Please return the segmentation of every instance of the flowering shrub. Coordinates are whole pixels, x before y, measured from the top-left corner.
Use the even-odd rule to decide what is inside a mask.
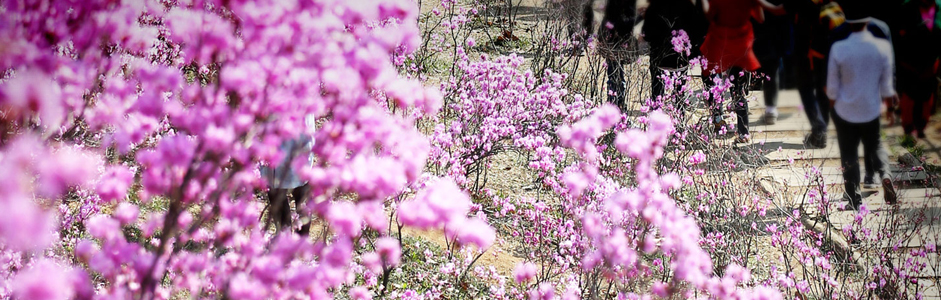
[[[567,91],[562,85],[565,75],[548,71],[538,80],[531,71],[519,71],[523,57],[512,55],[472,62],[465,56],[459,63],[460,75],[444,87],[445,97],[451,100],[436,124],[432,138],[431,163],[450,177],[476,191],[483,187],[486,179],[480,180],[482,173],[490,167],[489,158],[507,151],[523,151],[536,153],[531,165],[535,166],[546,161],[549,156],[564,156],[562,149],[549,147],[555,137],[554,129],[565,122],[570,122],[582,116],[590,105],[581,96],[567,97]],[[550,173],[555,167],[551,165],[542,165],[543,170]]]
[[[899,296],[906,287],[919,287],[913,274],[929,268],[916,260],[938,252],[933,243],[910,251],[900,267],[892,255],[882,255],[874,267],[847,281],[845,255],[827,247],[823,236],[809,227],[806,209],[830,210],[825,187],[807,190],[807,206],[783,208],[778,198],[756,192],[758,179],[728,175],[730,170],[747,170],[762,152],[725,145],[698,116],[696,99],[709,93],[722,101],[729,82],[701,92],[684,72],[667,73],[667,95],[626,111],[598,103],[598,73],[604,66],[591,54],[586,65],[565,47],[559,25],[545,19],[545,31],[516,28],[530,34],[532,59],[517,55],[478,55],[489,31],[485,5],[444,0],[424,15],[409,1],[385,0],[367,3],[329,0],[269,1],[19,1],[0,3],[0,171],[0,299],[272,299],[603,298],[640,299],[654,298],[777,299],[783,295],[861,298],[864,290]],[[265,195],[282,181],[259,169],[285,165],[306,185],[291,203]],[[510,153],[527,188],[500,190],[487,183]],[[844,231],[868,242],[894,237],[864,232],[862,218]],[[511,268],[480,264],[481,257],[509,253]],[[689,52],[687,35],[675,33],[676,51]],[[439,90],[421,83],[444,73]],[[765,238],[778,255],[754,248]],[[643,91],[643,83],[630,77],[628,91]],[[265,221],[282,217],[275,207],[289,211],[285,222]],[[501,29],[519,25],[499,18]],[[628,69],[647,69],[640,60]],[[307,139],[304,147],[284,147]]]
[[[20,299],[167,298],[185,295],[202,298],[266,299],[299,297],[328,298],[342,286],[350,284],[351,267],[361,264],[378,273],[399,264],[399,242],[390,238],[385,203],[419,179],[430,149],[426,138],[414,128],[415,117],[437,112],[441,100],[438,92],[397,76],[389,56],[397,51],[413,51],[418,45],[415,5],[401,1],[383,1],[366,5],[336,1],[219,1],[118,3],[107,1],[54,1],[44,4],[18,1],[3,4],[0,38],[6,46],[0,54],[2,126],[0,163],[5,169],[0,197],[0,247],[4,252],[4,283],[0,296]],[[275,164],[291,156],[296,174],[310,185],[310,202],[296,207],[297,219],[289,228],[311,219],[323,221],[322,240],[312,241],[285,230],[273,235],[259,220],[266,210],[254,191],[267,188],[267,181],[257,171],[258,166]],[[426,216],[453,227],[449,234],[462,243],[488,247],[495,237],[483,220],[465,217],[468,210],[449,201],[463,193],[442,180],[415,201],[433,208]],[[104,207],[80,217],[85,232],[62,231],[56,222],[55,206],[74,203]],[[303,153],[285,153],[278,146],[303,134],[317,142]],[[369,296],[366,286],[348,288],[355,297]],[[359,253],[364,241],[375,240],[374,252]],[[392,108],[410,111],[403,116],[392,114]]]

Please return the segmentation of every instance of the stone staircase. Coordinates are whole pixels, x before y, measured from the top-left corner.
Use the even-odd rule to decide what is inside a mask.
[[[898,145],[896,138],[902,131],[896,127],[887,127],[883,121],[883,142],[889,153],[891,167],[899,197],[899,205],[885,205],[883,188],[863,190],[865,213],[857,220],[858,212],[839,209],[843,192],[843,181],[835,130],[831,121],[829,130],[827,147],[823,149],[804,149],[803,136],[810,132],[810,126],[804,113],[797,90],[786,90],[779,93],[779,119],[774,125],[763,124],[758,121],[764,110],[761,92],[752,92],[750,104],[750,127],[752,134],[752,143],[742,146],[753,148],[769,161],[755,172],[758,177],[772,181],[778,190],[789,191],[782,195],[784,202],[795,206],[805,200],[804,194],[810,186],[820,186],[821,180],[828,193],[831,205],[822,211],[811,210],[814,219],[823,220],[830,233],[835,233],[834,243],[843,245],[857,259],[856,264],[867,269],[876,263],[865,260],[885,254],[896,268],[914,264],[924,264],[928,267],[920,274],[911,274],[919,283],[918,288],[924,299],[941,299],[938,282],[941,278],[941,262],[937,253],[930,253],[926,256],[912,255],[912,250],[924,249],[926,245],[941,243],[941,194],[936,176],[931,176],[919,165],[906,165],[899,163],[899,157],[910,156],[904,148]],[[862,236],[867,231],[881,236],[856,242],[854,236]],[[911,291],[915,285],[899,282]],[[915,298],[914,293],[909,292],[909,298]],[[926,145],[933,145],[929,137]],[[861,170],[864,164],[860,161]]]

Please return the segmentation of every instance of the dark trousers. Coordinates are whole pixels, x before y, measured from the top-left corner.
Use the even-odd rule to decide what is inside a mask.
[[[932,94],[926,94],[928,95],[927,99],[917,99],[910,93],[903,91],[900,94],[900,105],[902,126],[905,134],[919,133],[923,133],[932,114],[932,109],[934,106],[934,98]]]
[[[307,193],[310,191],[310,187],[307,183],[302,186],[290,189],[270,188],[268,192],[269,200],[269,220],[279,229],[293,227],[291,213],[290,204],[287,197],[289,193],[293,198],[295,206],[299,213],[302,206],[305,201]],[[309,222],[302,225],[301,229],[296,232],[303,236],[309,233],[310,226]]]
[[[860,172],[858,146],[862,142],[867,165],[871,163],[873,172],[877,172],[882,176],[889,176],[887,152],[881,145],[880,134],[880,121],[878,117],[871,121],[863,123],[854,123],[846,121],[834,112],[832,116],[837,132],[837,137],[843,171],[845,191],[855,203],[859,204],[862,198],[859,190],[860,178]]]
[[[658,96],[664,95],[665,91],[665,85],[664,81],[663,76],[668,76],[665,70],[656,65],[652,63],[649,68],[651,79],[651,101],[656,102]]]
[[[656,65],[651,64],[649,68],[651,79],[651,101],[653,104],[652,109],[656,109],[660,107],[662,101],[657,101],[657,97],[664,96],[668,93],[664,78],[672,77],[673,81],[672,89],[670,91],[674,96],[680,93],[683,86],[685,85],[687,77],[685,74],[687,66],[681,66],[672,71]],[[676,102],[676,108],[683,107],[684,103]]]
[[[878,155],[864,155],[864,159],[865,179],[872,179],[878,181],[879,178],[876,178],[876,166],[879,159]],[[887,153],[882,142],[878,143],[879,150],[877,149],[876,153],[883,152]],[[887,161],[882,163],[883,167],[883,171],[889,168]]]
[[[826,61],[819,59],[811,59],[798,59],[798,89],[804,109],[805,113],[810,121],[812,133],[815,137],[826,133],[826,129],[829,122],[830,108],[829,100],[825,93],[824,86],[826,75],[822,73],[823,65]]]
[[[741,135],[749,135],[748,122],[748,102],[746,98],[749,88],[748,83],[751,76],[751,72],[743,72],[743,68],[733,67],[731,69],[723,73],[721,78],[730,78],[731,82],[730,92],[731,96],[731,105],[737,116],[737,132]],[[712,107],[712,114],[714,118],[721,116],[723,111],[723,105],[716,103],[715,95],[710,92],[706,103]],[[715,80],[720,77],[717,75],[705,75],[704,73],[703,77],[704,86],[708,89],[716,85]],[[741,72],[745,76],[738,76]]]
[[[761,66],[759,72],[763,78],[762,91],[763,89],[764,101],[765,105],[769,107],[776,107],[778,97],[780,80],[780,71],[783,63],[780,57],[760,61]]]
[[[622,61],[610,59],[606,59],[607,90],[608,94],[608,102],[616,105],[622,112],[626,111],[625,95],[625,85],[626,87],[624,66]]]

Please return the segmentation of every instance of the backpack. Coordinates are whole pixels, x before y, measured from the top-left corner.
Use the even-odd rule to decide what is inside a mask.
[[[824,59],[829,51],[830,46],[829,35],[834,29],[843,24],[846,20],[844,12],[838,3],[828,0],[812,0],[819,8],[818,23],[816,32],[813,36],[810,47],[810,56],[820,59]]]
[[[813,0],[814,3],[820,5],[820,13],[818,18],[820,25],[826,26],[830,30],[832,30],[844,23],[846,21],[844,12],[838,3],[832,1],[820,0]]]

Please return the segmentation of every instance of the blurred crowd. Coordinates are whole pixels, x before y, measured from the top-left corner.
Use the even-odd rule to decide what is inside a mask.
[[[887,201],[894,202],[894,193],[887,172],[884,148],[879,141],[882,111],[889,125],[901,124],[907,141],[924,138],[929,118],[935,113],[940,81],[939,62],[941,55],[941,0],[610,0],[597,3],[593,0],[561,0],[575,52],[580,52],[590,39],[597,39],[598,53],[606,58],[608,101],[625,108],[625,82],[624,65],[632,63],[645,53],[650,57],[651,103],[653,109],[676,99],[677,83],[689,78],[691,62],[699,58],[705,91],[713,91],[705,97],[712,110],[712,122],[717,133],[723,133],[728,125],[725,110],[735,111],[736,143],[747,143],[750,139],[747,95],[751,89],[762,89],[766,109],[758,121],[773,125],[778,119],[777,101],[779,88],[797,87],[811,129],[803,140],[807,148],[826,148],[827,128],[831,121],[835,125],[845,172],[848,197],[851,203],[858,203],[859,168],[857,146],[863,143],[866,171],[864,185],[875,185],[876,175],[883,179]],[[603,8],[603,19],[595,23],[594,8]],[[682,112],[684,103],[670,103]]]

